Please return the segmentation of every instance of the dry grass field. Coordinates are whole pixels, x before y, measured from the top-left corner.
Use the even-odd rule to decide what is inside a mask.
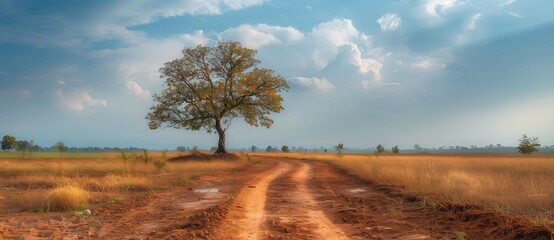
[[[362,178],[383,183],[404,186],[411,191],[434,193],[440,193],[452,201],[461,202],[477,202],[492,209],[529,216],[538,222],[548,221],[554,219],[554,156],[550,155],[527,156],[521,155],[402,155],[346,154],[339,158],[337,154],[297,153],[263,153],[260,155],[277,156],[285,156],[300,159],[327,160],[358,175]]]
[[[195,176],[216,171],[227,170],[244,166],[248,164],[248,160],[228,161],[224,160],[212,161],[197,161],[167,162],[169,158],[178,156],[178,153],[148,153],[147,161],[142,152],[126,154],[124,158],[121,153],[73,153],[67,154],[60,160],[58,153],[38,153],[31,159],[23,159],[18,155],[11,153],[0,155],[0,213],[62,211],[82,209],[92,204],[120,201],[128,196],[166,189],[173,186],[186,184]]]

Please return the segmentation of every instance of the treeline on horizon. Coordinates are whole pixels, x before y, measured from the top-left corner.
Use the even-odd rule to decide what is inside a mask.
[[[26,151],[41,152],[59,152],[58,145],[62,143],[64,152],[141,152],[145,150],[187,152],[196,149],[201,149],[196,146],[189,147],[179,146],[174,149],[156,149],[136,147],[98,147],[94,146],[84,147],[75,147],[65,146],[62,141],[50,146],[41,146],[33,144],[33,141],[23,140],[17,141],[14,136],[14,147],[7,149],[2,146],[2,150]],[[476,153],[505,154],[518,153],[518,148],[513,146],[503,146],[499,144],[494,145],[492,144],[480,147],[475,145],[469,147],[463,146],[447,146],[427,148],[415,144],[412,149],[400,149],[401,153],[417,154],[418,153],[429,153],[448,154],[465,153],[469,154]],[[247,148],[231,148],[232,151],[249,152],[282,152],[283,147],[286,147],[286,152],[307,153],[333,153],[337,152],[335,147],[326,148],[322,147],[316,148],[302,147],[290,146],[285,145],[281,147],[268,145],[266,148],[260,148],[256,146],[252,146]],[[376,147],[361,148],[357,147],[354,148],[345,146],[342,152],[349,153],[370,153],[376,151]],[[549,146],[542,146],[538,148],[538,153],[554,153],[554,145]],[[27,149],[18,149],[17,145],[24,141]],[[385,146],[385,153],[393,152]],[[203,150],[215,151],[216,147]],[[8,135],[4,137],[12,137]]]

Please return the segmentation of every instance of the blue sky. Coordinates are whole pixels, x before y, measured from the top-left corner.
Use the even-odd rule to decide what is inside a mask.
[[[273,69],[288,80],[291,88],[284,96],[284,111],[273,116],[275,123],[271,129],[250,127],[236,119],[228,132],[227,147],[282,145],[312,147],[329,147],[341,141],[348,147],[373,147],[379,144],[409,148],[416,144],[426,147],[501,144],[513,147],[524,133],[540,138],[541,144],[554,145],[554,2],[550,0],[523,1],[517,0],[474,1],[466,0],[326,1],[215,0],[167,1],[8,1],[0,1],[0,134],[10,134],[48,147],[61,139],[69,146],[132,146],[165,149],[195,145],[206,148],[216,145],[217,135],[173,129],[149,130],[144,118],[153,102],[151,96],[164,88],[157,71],[164,63],[178,57],[182,49],[200,44],[212,45],[221,40],[235,40],[257,50],[261,66]]]

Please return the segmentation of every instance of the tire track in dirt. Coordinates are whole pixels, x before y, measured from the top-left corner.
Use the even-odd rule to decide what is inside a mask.
[[[216,235],[215,239],[261,239],[262,228],[262,224],[265,220],[265,209],[267,189],[272,181],[284,173],[290,171],[291,167],[289,163],[279,161],[279,164],[270,170],[259,175],[249,182],[247,186],[238,194],[233,204],[233,206],[229,211],[226,218],[221,225],[222,226],[220,230]]]
[[[294,161],[295,170],[275,180],[270,187],[270,191],[268,195],[268,206],[266,209],[268,216],[266,223],[266,239],[349,239],[345,233],[327,217],[320,207],[314,196],[315,192],[308,186],[308,180],[313,177],[312,167],[309,163]]]

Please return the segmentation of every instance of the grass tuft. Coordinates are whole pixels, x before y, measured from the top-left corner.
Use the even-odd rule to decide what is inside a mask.
[[[79,209],[84,207],[90,197],[89,193],[83,189],[79,187],[73,186],[62,186],[53,189],[49,192],[47,197],[48,207],[49,211],[62,211]]]

